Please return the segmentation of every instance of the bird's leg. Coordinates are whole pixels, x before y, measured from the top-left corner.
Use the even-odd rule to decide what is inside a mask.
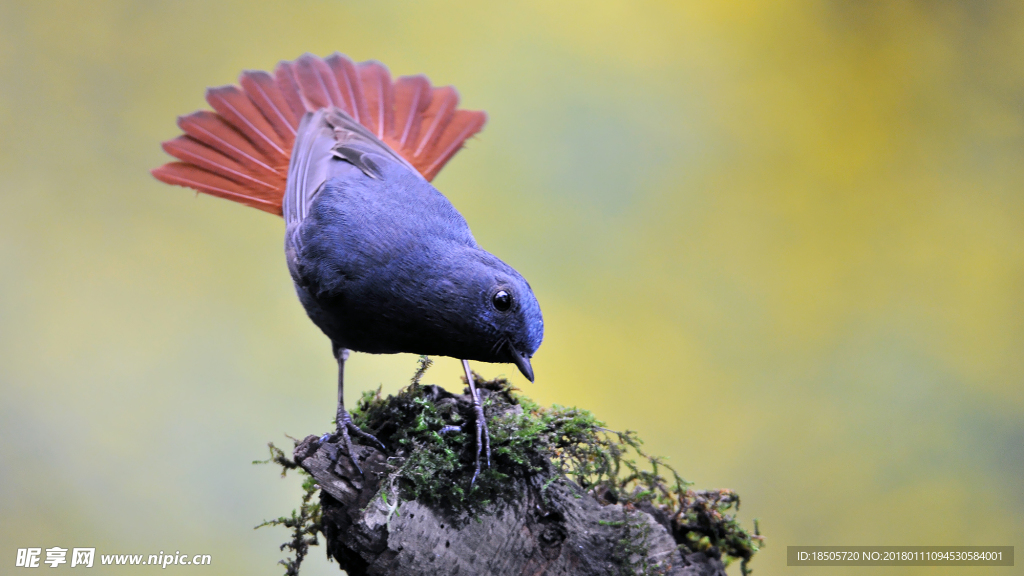
[[[473,405],[476,418],[476,442],[475,471],[471,483],[472,487],[481,470],[480,456],[482,447],[485,448],[487,465],[490,468],[490,455],[489,434],[483,409],[470,367],[467,360],[462,360],[462,363],[473,400]]]
[[[350,350],[340,347],[335,351],[338,363],[338,396],[336,418],[337,432],[341,437],[350,456],[360,474],[362,471],[355,459],[352,447],[350,432],[356,435],[379,445],[381,449],[385,450],[384,445],[374,436],[362,430],[355,425],[344,405],[344,365],[349,355]]]

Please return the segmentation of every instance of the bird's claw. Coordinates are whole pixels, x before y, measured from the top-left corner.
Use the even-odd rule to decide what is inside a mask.
[[[320,443],[323,444],[333,437],[340,436],[347,452],[349,456],[360,475],[364,473],[355,457],[350,432],[359,437],[377,444],[383,452],[387,450],[381,441],[374,436],[364,431],[355,425],[347,411],[340,407],[337,419],[338,426],[336,432],[324,434],[320,439]],[[338,452],[335,452],[333,462],[337,463]]]
[[[347,436],[349,431],[359,437],[376,444],[380,449],[382,451],[386,452],[386,448],[382,442],[374,436],[362,430],[352,422],[350,418],[347,418],[345,422],[346,429],[342,434]],[[340,425],[338,430],[341,430]]]

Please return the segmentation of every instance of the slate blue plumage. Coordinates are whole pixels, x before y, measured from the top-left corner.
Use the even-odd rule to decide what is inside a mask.
[[[408,352],[490,362],[516,362],[532,380],[528,360],[540,345],[544,333],[540,307],[527,281],[515,270],[477,244],[466,222],[450,202],[416,171],[340,111],[308,113],[298,131],[284,203],[288,265],[299,296],[310,317],[338,348],[374,353]],[[501,312],[492,301],[500,290],[512,295],[510,309]]]
[[[429,182],[487,119],[485,112],[460,109],[458,92],[451,86],[435,87],[422,74],[392,79],[385,65],[371,60],[357,64],[338,52],[322,58],[307,53],[293,61],[280,61],[272,73],[247,69],[239,77],[239,85],[209,88],[205,96],[213,111],[198,111],[178,118],[183,134],[161,145],[176,160],[152,170],[155,178],[285,217],[287,264],[298,295],[312,321],[329,337],[338,363],[338,431],[351,455],[351,433],[377,441],[354,425],[344,406],[344,366],[350,350],[374,353],[407,352],[461,358],[476,412],[476,467],[479,474],[481,447],[489,449],[486,420],[467,360],[514,363],[532,382],[531,358],[544,338],[541,311],[528,283],[512,268],[477,245],[463,217]]]
[[[534,374],[529,360],[543,340],[543,322],[540,308],[528,283],[517,271],[477,245],[462,214],[409,164],[351,118],[334,107],[306,114],[299,127],[291,158],[283,208],[286,225],[285,249],[288,265],[298,296],[313,322],[331,339],[339,364],[338,430],[350,448],[349,432],[376,440],[353,425],[343,403],[343,378],[347,350],[375,353],[408,352],[462,358],[477,411],[477,474],[481,447],[490,448],[484,416],[466,360],[515,363],[531,381]]]

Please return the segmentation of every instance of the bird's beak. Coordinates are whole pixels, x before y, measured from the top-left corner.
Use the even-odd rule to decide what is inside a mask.
[[[513,360],[522,373],[529,381],[534,382],[534,373],[530,362],[530,358],[521,353],[512,346],[509,346]]]

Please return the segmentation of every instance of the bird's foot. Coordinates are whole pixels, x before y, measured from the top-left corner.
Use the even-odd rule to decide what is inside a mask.
[[[483,408],[478,399],[474,403],[476,418],[476,438],[475,471],[469,487],[473,486],[481,471],[481,451],[485,452],[487,468],[491,467],[491,454],[489,438],[489,433]]]
[[[470,484],[470,489],[473,486],[481,471],[481,455],[482,447],[486,452],[486,456],[487,466],[490,467],[491,453],[490,449],[489,434],[485,415],[479,392],[476,387],[473,374],[470,368],[468,360],[463,359],[462,363],[465,374],[465,380],[468,385],[468,390],[471,396],[476,419],[475,434],[476,443],[475,464],[475,469],[473,477]]]
[[[343,407],[339,407],[337,419],[338,427],[336,432],[324,434],[318,441],[322,444],[333,438],[340,436],[347,452],[354,465],[359,473],[364,474],[356,459],[353,449],[350,432],[363,439],[368,440],[378,445],[382,451],[386,451],[384,445],[374,436],[364,431],[355,425],[347,411]],[[333,461],[337,463],[338,452],[335,452]]]
[[[343,413],[339,414],[338,425],[338,431],[347,439],[350,432],[356,436],[375,444],[385,453],[386,449],[382,442],[374,436],[364,431],[355,425],[348,413],[342,408]]]

